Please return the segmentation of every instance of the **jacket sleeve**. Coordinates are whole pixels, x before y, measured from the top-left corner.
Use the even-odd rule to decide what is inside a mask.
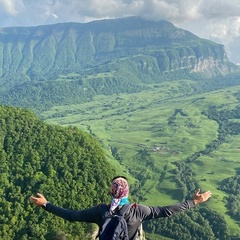
[[[56,206],[51,203],[48,203],[44,209],[49,212],[66,220],[71,221],[76,221],[83,222],[94,223],[99,224],[99,223],[101,220],[101,209],[100,205],[89,208],[82,210],[71,210]]]
[[[184,202],[172,205],[162,207],[158,206],[157,207],[153,207],[142,205],[138,205],[139,209],[140,218],[144,221],[148,220],[153,219],[164,217],[169,217],[174,214],[187,210],[195,206],[194,202],[191,200],[187,200]]]

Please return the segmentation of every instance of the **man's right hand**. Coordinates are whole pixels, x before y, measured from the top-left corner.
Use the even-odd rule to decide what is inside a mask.
[[[47,201],[46,199],[42,194],[38,193],[37,192],[37,197],[31,196],[30,198],[30,202],[31,202],[35,205],[40,207],[44,205]]]

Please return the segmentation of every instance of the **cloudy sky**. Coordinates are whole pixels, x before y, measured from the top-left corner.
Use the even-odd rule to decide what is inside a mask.
[[[240,63],[240,0],[0,0],[0,27],[17,26],[31,26],[51,24],[61,22],[86,22],[106,18],[116,18],[130,16],[142,16],[152,20],[157,20],[164,19],[170,21],[176,26],[190,31],[200,37],[206,38],[225,45],[225,48],[230,60],[235,63]]]

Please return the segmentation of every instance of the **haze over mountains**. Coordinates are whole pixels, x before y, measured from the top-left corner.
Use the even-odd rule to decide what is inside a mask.
[[[29,98],[24,101],[29,102],[44,98],[50,88],[53,92],[61,83],[75,89],[75,95],[83,96],[76,102],[85,101],[97,93],[105,93],[104,85],[108,81],[112,81],[113,85],[117,82],[123,86],[121,91],[126,91],[124,84],[129,83],[137,90],[142,83],[151,83],[187,77],[202,78],[209,78],[219,75],[226,75],[235,71],[237,67],[229,62],[223,46],[198,37],[187,31],[175,27],[170,22],[164,21],[155,22],[145,20],[139,17],[131,17],[120,19],[95,21],[88,23],[66,23],[33,27],[16,27],[2,28],[0,34],[0,50],[2,57],[0,61],[0,91],[2,96],[0,101],[4,103],[19,104],[26,107],[22,101],[34,91],[36,100]],[[56,99],[51,100],[56,103]]]

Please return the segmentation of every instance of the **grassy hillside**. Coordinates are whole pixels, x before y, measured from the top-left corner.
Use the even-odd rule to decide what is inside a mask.
[[[168,83],[150,85],[152,89],[134,94],[118,94],[110,96],[99,96],[94,98],[92,102],[76,105],[54,107],[42,113],[42,117],[49,123],[59,124],[63,126],[75,126],[94,135],[101,143],[105,149],[109,161],[116,166],[119,172],[128,174],[138,180],[132,187],[132,192],[135,199],[140,202],[152,205],[166,205],[190,196],[196,188],[200,187],[203,191],[208,190],[213,191],[213,197],[205,206],[221,215],[229,228],[230,235],[238,234],[240,219],[229,212],[229,206],[227,202],[231,193],[220,189],[224,180],[238,175],[240,159],[238,157],[240,147],[239,142],[240,137],[239,126],[231,123],[239,123],[240,115],[238,114],[240,85],[210,92],[196,94],[191,86],[194,82],[185,80]],[[217,110],[214,114],[212,109]]]

